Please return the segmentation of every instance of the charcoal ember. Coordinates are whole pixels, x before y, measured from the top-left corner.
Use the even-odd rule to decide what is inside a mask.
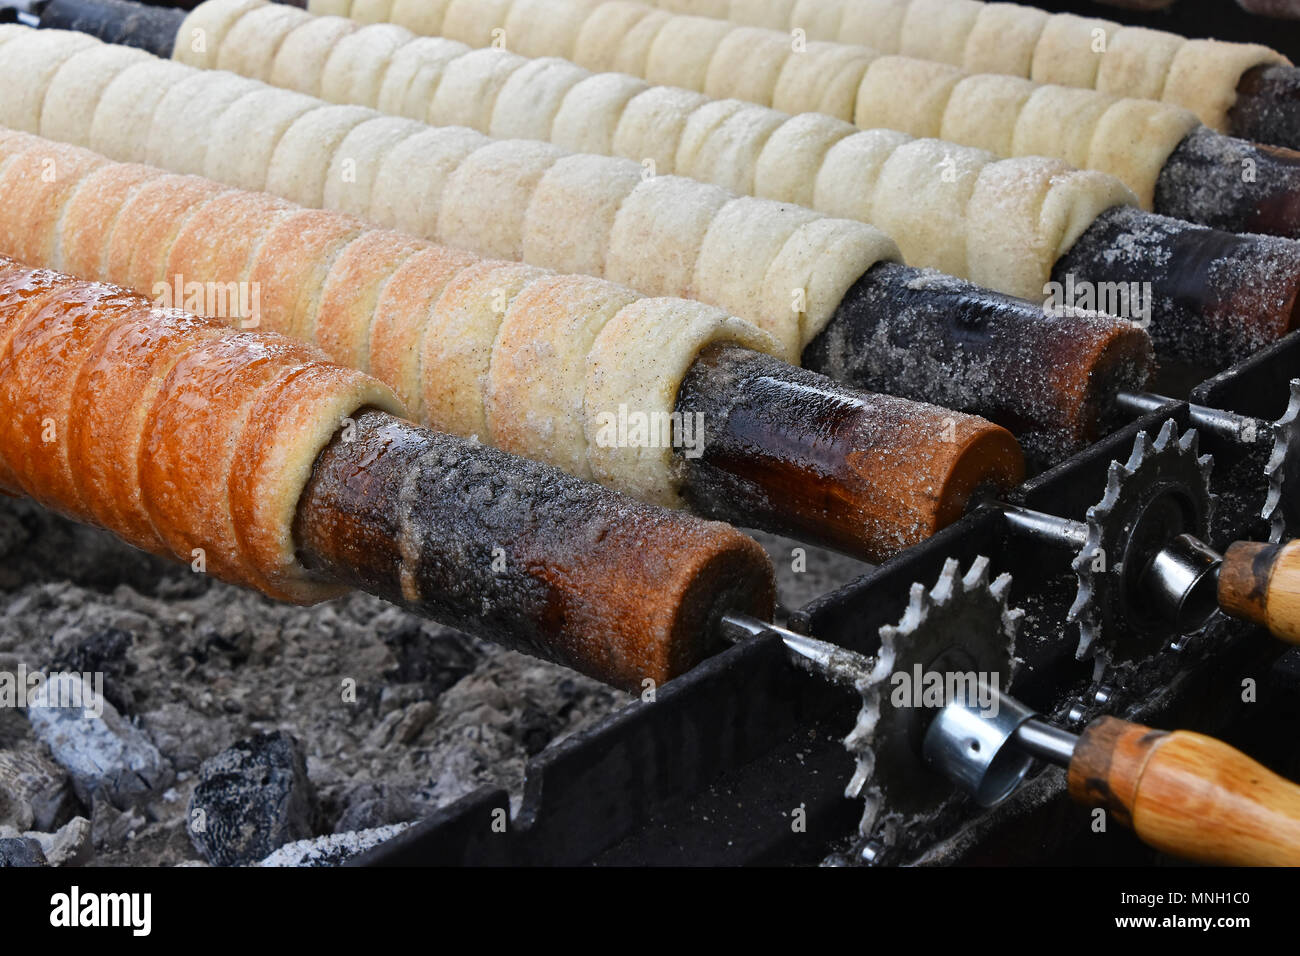
[[[24,837],[13,837],[9,838],[0,838],[0,868],[7,867],[33,867],[46,865],[46,860],[40,845],[36,840]]]
[[[358,854],[387,841],[405,829],[406,823],[358,831],[330,834],[312,839],[293,842],[279,848],[257,864],[263,867],[324,867],[340,865]]]
[[[75,674],[53,674],[29,701],[28,718],[37,737],[45,743],[57,763],[68,771],[78,798],[89,807],[100,795],[120,809],[146,802],[162,792],[174,778],[173,769],[143,731],[121,716],[113,705],[100,697]]]
[[[94,802],[91,817],[91,841],[95,851],[102,854],[120,850],[131,843],[148,822],[144,816],[134,807],[121,810],[102,797],[98,797]]]
[[[249,737],[204,762],[189,805],[188,829],[192,843],[214,865],[248,865],[260,860],[285,843],[310,837],[317,804],[314,788],[308,777],[304,752],[296,739],[282,730]]]
[[[11,828],[0,827],[0,838],[22,838],[36,842],[40,848],[46,863],[51,866],[71,866],[84,865],[90,861],[92,850],[92,823],[87,818],[78,816],[71,819],[55,832],[26,831],[22,833],[10,832]]]
[[[396,664],[385,672],[385,678],[395,683],[422,685],[427,698],[435,698],[473,670],[479,657],[471,648],[467,639],[455,631],[407,621],[402,627],[381,636],[396,660]]]
[[[129,714],[134,712],[135,698],[126,680],[135,672],[126,655],[134,639],[131,633],[121,628],[110,626],[96,630],[69,649],[54,656],[46,667],[50,673],[63,672],[103,674],[103,695],[120,713]]]
[[[333,829],[336,834],[375,829],[383,826],[411,821],[421,814],[421,807],[407,792],[382,782],[368,781],[350,789],[339,797],[337,802],[342,806],[342,810]]]
[[[10,825],[20,830],[34,829],[44,831],[49,830],[68,815],[73,805],[68,774],[32,742],[18,749],[0,750],[0,824]]]

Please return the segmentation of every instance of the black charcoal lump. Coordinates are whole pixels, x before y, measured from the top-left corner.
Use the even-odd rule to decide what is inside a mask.
[[[240,741],[203,763],[189,806],[187,827],[192,843],[211,864],[227,866],[248,865],[259,861],[284,844],[312,836],[317,797],[308,776],[302,748],[294,737],[282,731],[263,733]]]

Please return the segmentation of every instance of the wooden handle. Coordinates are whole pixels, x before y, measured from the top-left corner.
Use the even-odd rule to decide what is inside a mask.
[[[1285,780],[1221,741],[1186,731],[1166,732],[1105,716],[1092,723],[1080,737],[1067,774],[1071,797],[1084,804],[1103,807],[1155,848],[1188,859],[1220,865],[1300,865],[1300,787]]]
[[[1300,538],[1282,545],[1247,542],[1236,542],[1227,549],[1219,574],[1218,598],[1221,609],[1228,615],[1262,625],[1278,638],[1294,644],[1300,644]]]

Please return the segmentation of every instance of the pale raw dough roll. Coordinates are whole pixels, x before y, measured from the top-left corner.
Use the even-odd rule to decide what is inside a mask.
[[[145,162],[170,171],[201,175],[206,165],[208,140],[206,134],[229,107],[243,97],[253,94],[264,88],[252,80],[228,74],[201,71],[173,85],[165,94],[154,111],[145,148]]]
[[[311,14],[321,17],[347,17],[353,4],[353,0],[308,0],[308,10]]]
[[[420,362],[424,335],[431,322],[431,315],[448,283],[458,274],[480,260],[470,254],[444,247],[424,247],[408,257],[386,283],[375,309],[375,319],[371,329],[369,367],[376,377],[389,384],[411,412],[413,421],[424,421],[422,374]]]
[[[642,4],[634,2],[612,2],[602,4],[585,19],[575,41],[572,60],[582,67],[598,72],[634,72],[615,69],[614,63],[618,56],[619,48],[623,40],[637,24],[651,16],[652,11]],[[657,11],[656,22],[662,23],[667,19],[667,14]]]
[[[705,235],[714,216],[734,196],[720,188],[674,176],[658,176],[643,182],[625,200],[615,219],[606,256],[605,278],[653,295],[692,296],[695,264]]]
[[[320,95],[322,73],[327,60],[338,43],[361,27],[353,20],[312,18],[290,32],[281,44],[274,61],[269,79],[273,85],[311,95]]]
[[[899,130],[918,137],[938,137],[947,104],[954,88],[965,77],[961,71],[945,64],[895,57],[880,57],[869,66],[859,87],[853,121],[864,129],[881,128]]]
[[[823,114],[805,113],[785,120],[768,139],[755,163],[753,194],[760,197],[783,200],[813,209],[815,188],[819,172],[826,160],[828,153],[834,145],[857,131],[853,125]]]
[[[438,240],[456,246],[471,249],[485,256],[510,260],[523,258],[525,223],[530,201],[542,177],[564,153],[550,144],[527,141],[495,141],[470,154],[449,178],[443,197],[438,223]],[[581,228],[577,220],[569,219],[572,228]]]
[[[1017,77],[982,74],[964,78],[954,87],[946,108],[939,134],[942,139],[985,150],[1000,156],[1011,156],[1018,121],[1027,101],[1041,88],[1031,81]]]
[[[285,334],[310,341],[314,340],[323,289],[336,259],[353,239],[357,238],[366,228],[362,222],[333,212],[312,209],[297,211],[279,220],[265,235],[250,271],[250,280],[260,288],[261,310],[269,326]]]
[[[676,168],[678,148],[688,122],[694,111],[710,103],[704,94],[677,88],[660,86],[652,87],[629,101],[616,128],[612,145],[614,155],[650,164],[647,168],[650,174],[669,174]]]
[[[618,42],[609,65],[610,70],[637,76],[644,76],[652,47],[659,34],[674,18],[662,11],[651,11],[648,15],[634,23]],[[589,63],[577,58],[581,51],[582,35],[580,35],[579,44],[575,49],[575,62],[589,69],[594,69]],[[586,22],[591,22],[594,16]]]
[[[840,140],[831,147],[816,176],[813,194],[813,207],[830,215],[867,222],[874,222],[874,199],[881,170],[894,151],[912,140],[906,134],[890,130],[877,129],[857,132]]]
[[[588,457],[593,478],[604,484],[620,488],[651,503],[678,508],[684,506],[679,493],[681,479],[671,447],[620,447],[610,432],[610,419],[617,423],[621,405],[628,414],[643,414],[662,422],[674,412],[681,381],[700,353],[711,344],[728,342],[776,355],[779,347],[764,333],[714,307],[675,299],[642,299],[620,310],[597,335],[587,358],[584,410]]]
[[[490,370],[487,401],[496,444],[507,451],[549,462],[578,477],[591,479],[584,414],[587,357],[600,330],[621,310],[641,298],[636,293],[615,284],[579,276],[547,276],[531,283],[515,298],[500,328]]]
[[[293,526],[299,502],[317,457],[346,421],[365,408],[374,408],[405,419],[408,414],[391,390],[376,380],[355,370],[316,364],[271,388],[252,410],[234,453],[230,479],[230,508],[242,550],[249,556],[274,593],[301,604],[322,600],[338,593],[339,587],[312,581],[298,562]]]
[[[309,19],[303,11],[280,3],[255,8],[244,14],[232,24],[221,41],[217,50],[215,68],[246,76],[264,79],[270,77],[280,46],[289,33]],[[174,58],[182,62],[187,62],[183,55]],[[178,35],[186,34],[183,25]]]
[[[884,54],[895,54],[900,50],[902,30],[909,5],[908,0],[852,0],[843,4],[841,16],[835,24],[826,24],[818,14],[824,0],[798,0],[793,15],[793,24],[803,27],[811,38],[865,46]]]
[[[393,0],[352,0],[347,16],[360,22],[368,24],[382,23],[388,20],[392,13]]]
[[[903,56],[923,58],[962,67],[968,38],[984,5],[974,0],[911,0],[900,33],[898,52]]]
[[[762,199],[742,196],[728,203],[713,217],[696,261],[694,284],[697,288],[710,290],[710,303],[733,315],[746,316],[780,343],[782,358],[798,365],[802,346],[799,314],[791,308],[792,297],[789,290],[783,290],[775,303],[764,298],[764,278],[777,256],[798,229],[819,216],[810,210]]]
[[[6,43],[4,54],[0,58],[0,87],[5,92],[0,98],[0,126],[31,132],[40,128],[42,109],[48,87],[61,66],[79,51],[100,45],[92,37],[61,31],[36,31],[24,27],[20,42]]]
[[[328,109],[318,99],[289,91],[272,88],[262,88],[237,99],[215,121],[211,129],[203,173],[208,178],[244,189],[260,191],[266,188],[268,172],[277,149],[287,131],[304,115],[315,110]]]
[[[914,140],[900,147],[885,161],[877,180],[872,221],[888,234],[896,236],[905,257],[954,275],[967,276],[968,215],[967,206],[977,179],[993,157],[979,151],[960,149],[938,139]]]
[[[1084,230],[1106,209],[1119,205],[1135,205],[1135,197],[1115,179],[1099,173],[1071,169],[1065,164],[1031,157],[990,164],[982,170],[967,207],[968,235],[979,238],[968,247],[969,275],[972,281],[1032,300],[1042,300],[1055,261],[1072,247]]]
[[[376,103],[393,55],[402,46],[414,39],[411,33],[403,28],[388,24],[378,24],[347,35],[338,40],[325,63],[322,71],[319,97],[331,102],[372,105]]]
[[[754,170],[759,154],[769,138],[784,120],[783,116],[765,108],[732,100],[722,100],[709,103],[693,112],[685,127],[672,172],[717,185],[741,195],[753,193]]]
[[[325,195],[332,171],[331,159],[339,152],[341,145],[357,127],[375,120],[375,112],[361,107],[337,106],[327,109],[318,109],[303,114],[285,133],[276,149],[267,172],[266,190],[304,206],[321,207],[325,205]]]
[[[565,59],[571,59],[579,30],[587,15],[604,0],[570,0],[562,5],[556,5],[546,0],[513,0],[504,22],[507,47],[525,57],[553,56]]]
[[[1120,24],[1111,21],[1080,17],[1070,14],[1059,14],[1051,17],[1044,27],[1037,44],[1029,78],[1039,83],[1094,89],[1101,62],[1112,39],[1122,28]]]
[[[764,279],[763,297],[777,308],[783,304],[793,314],[801,298],[803,307],[798,316],[800,334],[800,353],[827,325],[849,290],[872,266],[881,261],[901,261],[900,250],[883,232],[861,223],[822,217],[808,222],[797,230],[774,260]]]
[[[723,13],[706,12],[706,5],[699,3],[689,4],[693,9],[694,15],[729,19],[768,29],[783,31],[787,29],[795,4],[795,0],[736,0],[737,2],[720,4]],[[678,9],[660,1],[657,5],[667,9]],[[832,0],[831,5],[838,5],[838,0]]]
[[[714,127],[699,146],[690,142],[694,130],[689,123],[677,154],[676,173],[709,182],[741,195],[754,194],[754,175],[758,160],[772,135],[789,121],[780,114],[763,107],[747,104]],[[681,163],[684,156],[690,156],[690,164]]]
[[[385,230],[369,230],[349,243],[338,255],[331,268],[321,293],[319,310],[315,321],[314,340],[334,362],[369,372],[371,330],[376,319],[376,308],[387,283],[408,258],[427,245],[414,237]]]
[[[772,108],[794,115],[802,113],[823,113],[834,117],[847,119],[853,117],[859,87],[869,65],[878,55],[862,48],[811,42],[805,52],[790,55],[780,73],[771,100]]]
[[[498,331],[512,300],[527,284],[548,275],[546,271],[519,264],[483,261],[462,271],[448,283],[424,337],[421,360],[423,372],[424,408],[430,427],[488,442],[492,441],[485,400],[491,362]]]
[[[231,0],[231,2],[202,4],[186,16],[177,35],[173,51],[173,58],[180,62],[203,69],[216,69],[218,57],[227,33],[246,14],[262,6],[264,0]]]
[[[47,89],[43,102],[39,134],[47,138],[83,146],[88,145],[95,110],[104,89],[122,72],[129,67],[150,59],[144,51],[116,45],[104,45],[85,49],[64,61],[53,77]]]
[[[798,0],[793,9],[790,18],[791,29],[803,29],[809,39],[819,39],[832,40],[837,37],[843,22],[854,4],[828,3],[823,0]]]
[[[1195,114],[1165,104],[1130,98],[1118,101],[1107,110],[1097,123],[1085,167],[1114,176],[1131,188],[1144,209],[1153,209],[1156,185],[1169,157],[1178,146],[1200,123]]]
[[[1088,90],[1057,86],[1039,87],[1027,101],[1017,121],[1010,156],[1050,156],[1064,161],[1075,167],[1086,167],[1096,126],[1103,114],[1115,103],[1114,99]]]
[[[669,21],[657,34],[649,50],[642,76],[651,84],[675,86],[693,90],[704,90],[709,65],[724,38],[735,28],[733,24],[719,20],[708,20],[691,17],[677,17]]]
[[[391,22],[401,25],[417,34],[432,36],[436,36],[440,33],[447,10],[453,0],[395,0],[390,17]]]
[[[363,218],[369,215],[372,207],[375,180],[381,164],[390,152],[404,140],[425,131],[426,127],[415,121],[372,114],[372,118],[352,129],[334,151],[325,181],[323,197],[325,207],[346,212]]]
[[[375,105],[380,112],[426,121],[430,106],[444,70],[448,64],[468,52],[468,48],[457,42],[434,37],[419,37],[404,46],[394,54],[386,74]]]
[[[508,78],[496,100],[489,127],[485,131],[491,136],[499,138],[550,140],[553,122],[566,95],[580,82],[591,75],[587,71],[562,59],[545,58],[527,61]]]
[[[961,65],[968,72],[974,74],[991,74],[1002,73],[1026,79],[1031,74],[1034,52],[1040,36],[1050,17],[1045,11],[1009,3],[988,3],[983,5],[968,35]]]
[[[531,262],[543,262],[560,273],[604,276],[615,218],[625,199],[642,181],[642,168],[632,161],[621,162],[604,157],[578,154],[560,158],[540,179],[529,204],[524,226],[523,260]],[[573,229],[574,222],[582,223],[582,229]]]
[[[149,60],[131,66],[124,70],[105,88],[96,108],[90,131],[89,147],[115,160],[126,162],[146,162],[154,112],[169,88],[190,76],[190,68],[169,61]]]
[[[1190,109],[1208,126],[1221,132],[1228,131],[1227,113],[1236,100],[1236,85],[1247,70],[1264,63],[1284,63],[1289,62],[1279,54],[1263,46],[1227,43],[1210,40],[1192,40],[1183,45],[1176,54],[1170,66],[1163,93],[1163,101]]]
[[[556,145],[575,153],[589,153],[599,155],[621,155],[614,150],[615,134],[628,103],[650,88],[644,81],[624,74],[602,73],[591,75],[574,86],[564,98],[553,121],[550,140]]]
[[[814,52],[794,53],[789,37],[768,31],[739,27],[728,33],[709,62],[703,92],[717,99],[733,97],[767,106],[772,106],[778,80],[787,61],[793,56],[816,57]],[[679,79],[676,85],[685,85]]]
[[[1098,70],[1096,88],[1100,91],[1123,96],[1156,100],[1162,99],[1169,69],[1177,52],[1187,41],[1182,37],[1167,32],[1127,26],[1112,36]]]
[[[489,128],[498,95],[512,74],[528,63],[526,59],[501,50],[483,49],[466,54],[455,61],[456,69],[443,72],[441,80],[428,107],[427,122],[433,125],[459,125],[481,130]]]
[[[374,179],[369,216],[371,220],[417,236],[436,238],[443,197],[449,178],[471,153],[491,142],[479,133],[462,127],[436,127],[406,137],[385,153]]]
[[[511,0],[453,0],[446,12],[441,31],[443,36],[463,42],[475,48],[487,47],[495,43],[503,49],[508,49],[511,41],[503,26],[511,6]]]

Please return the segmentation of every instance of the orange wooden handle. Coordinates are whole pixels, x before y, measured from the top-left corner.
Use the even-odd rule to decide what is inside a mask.
[[[1259,624],[1280,639],[1300,645],[1300,538],[1282,545],[1242,542],[1235,543],[1227,549],[1219,574],[1218,599],[1223,613]]]
[[[1300,788],[1219,740],[1187,731],[1166,732],[1105,716],[1091,724],[1080,737],[1068,773],[1070,795],[1080,802],[1105,808],[1151,846],[1168,853],[1201,862],[1225,865],[1275,865],[1300,866]]]

